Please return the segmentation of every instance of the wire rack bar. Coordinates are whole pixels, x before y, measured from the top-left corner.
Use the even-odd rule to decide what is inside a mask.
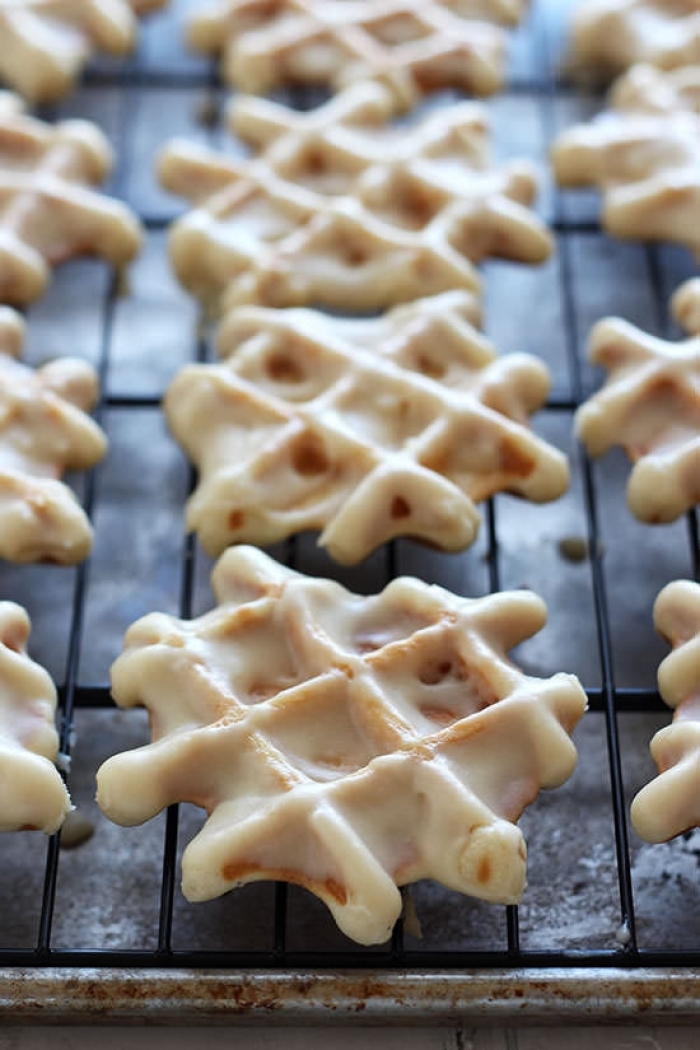
[[[546,951],[520,950],[516,959],[507,952],[495,950],[466,951],[454,949],[403,951],[398,958],[393,952],[357,950],[346,952],[336,950],[306,951],[284,950],[282,957],[285,968],[292,970],[358,969],[362,968],[381,969],[393,968],[398,963],[407,969],[511,969],[517,961],[518,968],[537,970],[574,967],[582,969],[598,968],[631,970],[652,967],[700,967],[700,950],[680,949],[664,951],[640,949],[633,953],[624,953],[618,948],[606,950],[569,950]],[[3,950],[0,960],[3,967],[107,968],[112,969],[132,968],[227,969],[262,969],[280,967],[280,956],[277,950],[173,950],[166,953],[139,949],[71,950],[55,949],[47,954],[33,950]]]
[[[487,546],[487,562],[489,586],[489,590],[492,594],[501,591],[500,558],[497,523],[496,500],[490,497],[486,505]],[[519,920],[518,907],[510,904],[506,909],[506,927],[507,949],[508,956],[512,959],[520,958]]]
[[[691,553],[691,576],[696,582],[700,583],[700,528],[698,515],[696,510],[692,509],[687,516],[688,530]]]
[[[660,698],[657,688],[617,687],[616,698],[619,708],[629,712],[659,712],[668,710]],[[113,704],[109,684],[76,684],[74,694],[76,708],[89,709],[110,708]],[[604,707],[604,694],[601,688],[591,687],[586,690],[589,709],[595,711],[602,711]],[[59,689],[59,697],[65,693],[65,686]]]
[[[67,655],[65,685],[59,694],[60,712],[59,751],[69,763],[71,754],[74,712],[79,696],[78,676],[83,637],[84,618],[90,566],[89,558],[76,568]],[[60,851],[60,830],[49,838],[47,846],[47,855],[38,934],[37,950],[41,954],[49,952],[57,885]],[[108,288],[103,314],[103,321],[98,369],[99,390],[105,389],[109,364],[109,355],[117,296],[118,276],[114,274]],[[97,496],[97,468],[87,474],[83,507],[89,519],[93,518]],[[100,400],[95,411],[96,420],[101,421],[105,404]]]
[[[103,399],[103,405],[111,409],[135,409],[150,410],[160,408],[165,392],[148,394],[107,392]],[[572,412],[578,407],[577,402],[569,397],[554,397],[549,399],[544,407],[546,411],[555,412]]]
[[[224,92],[229,88],[220,75],[216,67],[204,61],[200,67],[187,70],[153,66],[147,68],[130,61],[121,64],[118,68],[107,68],[94,65],[85,70],[82,82],[84,88],[127,88],[182,91],[213,88]],[[502,90],[501,95],[524,95],[531,96],[546,95],[553,88],[559,96],[588,97],[599,100],[603,95],[603,91],[575,84],[558,76],[550,83],[534,77],[513,76]],[[315,99],[328,97],[327,92],[321,88],[311,88]],[[310,91],[302,87],[293,91]]]
[[[603,707],[605,721],[621,913],[621,928],[629,934],[625,950],[630,956],[637,951],[637,940],[621,754],[616,705],[616,691],[605,575],[601,557],[597,494],[593,466],[583,447],[578,443],[577,454],[583,480],[584,502],[601,674]],[[562,224],[564,236],[559,237],[559,273],[565,334],[564,338],[572,392],[575,401],[580,405],[585,397],[577,336],[575,288],[567,217],[559,190],[554,191],[554,211],[556,222]],[[553,141],[556,131],[555,109],[556,95],[550,74],[550,90],[542,96],[541,111],[547,141]],[[546,28],[542,26],[543,49],[547,57],[546,68],[551,70],[552,66]]]

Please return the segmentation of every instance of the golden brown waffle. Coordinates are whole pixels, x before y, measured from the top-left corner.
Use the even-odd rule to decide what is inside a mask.
[[[682,342],[671,342],[649,335],[621,319],[605,319],[595,326],[590,337],[589,356],[592,363],[605,367],[609,374],[604,387],[579,409],[576,418],[577,433],[591,454],[597,456],[618,444],[623,446],[635,464],[627,491],[628,503],[636,517],[650,523],[670,522],[700,502],[700,334]],[[691,320],[698,309],[700,281],[679,289],[673,303],[675,312]]]
[[[160,178],[165,187],[199,205],[172,227],[170,246],[175,269],[182,283],[211,306],[225,292],[224,305],[254,302],[270,306],[323,304],[340,309],[375,310],[452,288],[477,289],[480,283],[472,262],[494,255],[535,263],[548,257],[552,243],[546,227],[529,209],[537,189],[531,166],[521,161],[495,168],[489,156],[487,124],[483,110],[470,102],[446,107],[409,126],[386,126],[393,112],[392,98],[380,84],[361,84],[351,88],[312,113],[297,113],[264,100],[244,99],[233,110],[233,124],[238,133],[263,151],[255,159],[239,161],[181,141],[169,144],[160,159]]]
[[[48,833],[56,831],[71,808],[70,800],[65,786],[54,764],[57,757],[58,741],[54,720],[57,699],[55,687],[46,671],[27,656],[26,646],[30,630],[29,618],[23,608],[5,600],[0,607],[0,831],[43,830]]]
[[[263,546],[305,529],[322,529],[320,542],[338,562],[355,563],[392,537],[409,535],[446,550],[462,550],[474,540],[481,520],[474,504],[504,489],[535,501],[555,500],[568,488],[567,457],[530,432],[527,416],[543,404],[550,384],[547,370],[539,360],[522,354],[497,358],[490,344],[468,323],[474,302],[462,293],[450,293],[399,308],[382,318],[370,321],[337,320],[311,311],[238,308],[225,319],[218,344],[226,363],[185,367],[175,378],[165,398],[165,411],[173,433],[200,470],[200,484],[187,505],[187,524],[210,554],[218,554],[229,544],[246,541]]]
[[[470,601],[410,578],[395,579],[379,596],[357,597],[334,582],[299,576],[252,547],[227,550],[213,572],[218,609],[190,622],[155,613],[132,625],[112,672],[113,695],[120,707],[147,706],[151,721],[152,743],[110,759],[98,771],[97,801],[108,818],[125,825],[142,823],[173,802],[190,801],[206,809],[209,818],[182,858],[183,892],[192,901],[207,900],[252,880],[281,879],[304,886],[326,902],[342,931],[362,944],[385,941],[402,908],[397,886],[430,876],[454,889],[492,902],[518,902],[525,888],[526,852],[522,834],[513,823],[542,787],[556,787],[569,777],[577,756],[569,735],[587,707],[585,695],[575,677],[559,673],[546,681],[526,676],[506,658],[507,651],[542,627],[547,613],[541,600],[525,590]]]
[[[667,74],[648,66],[637,66],[617,82],[611,96],[611,109],[589,123],[564,131],[555,144],[552,156],[556,179],[562,187],[597,186],[603,193],[603,224],[610,233],[621,238],[673,241],[686,246],[700,258],[700,64]]]
[[[656,733],[651,744],[651,752],[660,775],[639,792],[632,804],[631,815],[635,829],[642,838],[654,842],[664,841],[700,825],[700,585],[690,581],[675,581],[663,589],[655,604],[654,617],[657,630],[672,646],[674,651],[664,660],[659,669],[659,690],[666,703],[674,709],[673,724]]]
[[[124,55],[133,49],[136,37],[136,14],[141,15],[162,6],[167,0],[0,0],[0,79],[34,103],[44,103],[56,100],[69,92],[96,49],[117,55]]]
[[[88,555],[92,542],[92,529],[82,509],[70,489],[59,480],[64,471],[88,469],[104,457],[107,440],[100,428],[86,414],[97,398],[97,381],[93,369],[82,361],[68,358],[59,359],[35,371],[17,361],[23,341],[23,323],[15,311],[0,306],[0,556],[16,562],[48,561],[72,565]]]
[[[410,108],[425,91],[451,87],[477,94],[491,94],[501,88],[507,49],[506,35],[495,23],[516,24],[526,5],[522,0],[496,0],[495,4],[480,0],[352,0],[329,4],[327,0],[219,0],[204,4],[189,21],[188,42],[199,51],[222,56],[224,78],[235,87],[254,94],[265,94],[285,84],[323,85],[337,91],[352,81],[379,80],[388,86],[400,107]]]
[[[41,294],[47,283],[51,266],[76,255],[96,254],[118,267],[124,267],[140,248],[141,233],[137,220],[125,205],[92,189],[92,185],[101,182],[110,170],[112,157],[108,142],[94,124],[76,120],[50,125],[26,115],[18,96],[0,92],[0,302],[26,304]]]
[[[577,8],[574,20],[572,45],[573,59],[578,70],[610,76],[623,72],[637,62],[651,63],[663,69],[675,69],[683,66],[700,64],[700,0],[584,0]]]

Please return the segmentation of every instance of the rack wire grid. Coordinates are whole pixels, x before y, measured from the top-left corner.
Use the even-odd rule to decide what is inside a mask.
[[[61,851],[60,836],[3,836],[0,1016],[43,1018],[217,1013],[351,1011],[369,1006],[367,1017],[464,1014],[543,1017],[604,1012],[616,1016],[691,1011],[700,985],[700,916],[697,833],[657,848],[630,841],[628,811],[630,795],[653,774],[647,741],[670,716],[657,694],[654,671],[665,650],[651,628],[651,603],[662,585],[678,575],[700,580],[700,535],[696,511],[674,526],[650,530],[633,521],[623,505],[627,466],[621,455],[593,465],[571,437],[572,414],[601,379],[583,360],[586,330],[603,313],[618,313],[669,336],[668,295],[692,271],[690,258],[671,248],[615,244],[600,231],[596,197],[556,192],[546,175],[541,207],[557,236],[553,261],[537,271],[494,262],[485,266],[488,330],[501,350],[540,351],[552,369],[555,386],[537,427],[571,453],[573,489],[557,506],[532,508],[501,495],[486,503],[481,539],[465,555],[447,556],[395,541],[355,570],[339,570],[303,536],[272,551],[288,564],[373,592],[402,571],[473,594],[526,584],[545,596],[552,612],[549,629],[518,652],[521,664],[533,673],[575,670],[586,688],[590,709],[581,726],[579,770],[571,784],[537,801],[522,821],[530,846],[530,887],[521,908],[484,906],[438,887],[420,884],[412,891],[424,937],[399,922],[388,945],[368,950],[346,942],[310,895],[284,884],[247,887],[211,904],[187,906],[178,891],[179,850],[198,817],[177,806],[143,829],[115,829],[102,820],[92,841],[70,853]],[[195,479],[165,431],[158,405],[167,379],[188,359],[210,360],[211,348],[191,303],[167,272],[165,233],[180,206],[154,186],[154,149],[177,131],[231,149],[220,120],[226,91],[212,65],[185,54],[177,38],[185,0],[146,26],[139,55],[124,67],[102,61],[89,68],[79,93],[50,117],[88,115],[103,125],[117,145],[118,165],[110,190],[136,207],[148,232],[145,255],[132,271],[130,296],[122,296],[119,279],[95,262],[71,264],[58,274],[48,298],[31,311],[29,357],[76,350],[97,362],[103,396],[97,414],[112,437],[111,458],[84,480],[83,504],[97,526],[94,556],[76,569],[1,567],[4,595],[25,602],[35,622],[31,651],[62,683],[59,691],[61,751],[74,761],[68,783],[80,807],[89,811],[95,764],[112,752],[147,740],[144,723],[113,708],[106,672],[129,622],[156,607],[189,617],[211,604],[206,579],[210,565],[191,536],[182,540],[182,504]],[[599,109],[603,96],[583,95],[557,76],[567,5],[535,2],[529,22],[517,35],[510,88],[489,105],[500,155],[530,154],[542,163],[557,128]],[[557,541],[571,532],[585,538],[590,557],[578,565],[562,558]],[[301,109],[319,101],[312,92],[286,96]]]

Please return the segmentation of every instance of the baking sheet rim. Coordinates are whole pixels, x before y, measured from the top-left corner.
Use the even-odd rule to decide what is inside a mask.
[[[58,968],[0,969],[0,1024],[167,1024],[192,1022],[210,1024],[250,1023],[285,1024],[398,1024],[410,1022],[489,1024],[543,1024],[615,1022],[670,1024],[697,1024],[700,1013],[700,968],[567,968],[414,972],[356,969],[322,971]]]

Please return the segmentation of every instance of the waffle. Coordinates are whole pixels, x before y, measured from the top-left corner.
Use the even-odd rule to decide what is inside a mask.
[[[162,6],[165,0],[41,0],[0,0],[0,78],[33,103],[45,103],[57,100],[69,92],[95,50],[100,50],[117,55],[124,55],[133,49],[136,36],[136,15],[141,15]]]
[[[107,440],[100,428],[85,414],[96,400],[97,380],[93,370],[84,362],[68,358],[59,359],[35,371],[17,361],[23,341],[23,323],[15,311],[0,306],[0,556],[16,562],[49,561],[72,565],[88,555],[92,542],[92,529],[72,491],[58,479],[65,470],[90,468],[104,456]]]
[[[164,401],[170,429],[200,470],[200,483],[187,505],[187,528],[196,531],[205,550],[215,556],[235,541],[266,545],[305,529],[323,529],[319,541],[337,562],[355,564],[392,537],[409,536],[445,550],[462,550],[475,539],[481,519],[474,504],[504,489],[540,503],[557,498],[568,488],[567,457],[531,432],[527,416],[543,404],[549,388],[549,373],[540,361],[525,354],[497,358],[492,347],[465,319],[473,304],[463,293],[450,293],[403,307],[375,321],[337,320],[311,311],[238,308],[226,318],[219,342],[224,364],[186,366],[174,379]]]
[[[608,231],[617,237],[669,241],[685,245],[700,258],[700,69],[698,65],[666,74],[649,66],[638,65],[618,81],[612,93],[610,110],[588,123],[564,131],[555,144],[552,157],[556,179],[562,187],[597,186],[603,193],[603,224]]]
[[[54,764],[58,749],[58,736],[53,722],[57,699],[55,688],[47,672],[27,656],[26,645],[30,630],[30,621],[24,609],[11,602],[0,602],[0,831],[43,830],[48,833],[56,831],[71,808],[70,800],[64,784]]]
[[[637,62],[649,63],[667,70],[700,63],[700,5],[697,0],[586,0],[578,6],[574,20],[572,45],[573,59],[577,68],[608,76],[623,72]]]
[[[501,88],[506,55],[506,36],[496,23],[515,24],[526,6],[523,0],[489,3],[484,0],[384,0],[380,5],[372,0],[351,0],[338,4],[320,0],[217,0],[204,4],[189,21],[188,42],[197,50],[223,57],[223,76],[234,87],[255,94],[266,94],[285,84],[321,85],[336,91],[353,81],[379,80],[388,86],[400,106],[409,109],[425,91],[451,87],[487,96]]]
[[[430,876],[461,892],[494,902],[518,902],[525,888],[526,852],[522,834],[513,823],[542,788],[560,785],[571,773],[577,756],[569,735],[585,710],[586,698],[576,678],[560,673],[547,680],[529,678],[506,659],[506,651],[542,627],[546,614],[542,600],[524,590],[470,601],[410,578],[396,579],[379,596],[357,597],[333,582],[302,577],[250,547],[227,550],[212,574],[218,608],[190,623],[156,613],[133,624],[112,670],[113,695],[122,708],[145,704],[151,717],[152,743],[109,759],[97,773],[97,802],[108,817],[122,825],[140,824],[174,801],[191,801],[207,810],[208,820],[182,857],[182,888],[189,901],[204,901],[255,879],[281,879],[304,886],[326,902],[342,931],[360,943],[384,942],[402,908],[397,886]]]
[[[688,333],[700,336],[700,278],[694,278],[687,281],[676,293],[672,301],[672,307],[673,313],[677,320]]]
[[[671,643],[674,651],[662,663],[659,669],[659,687],[662,697],[674,709],[673,724],[657,732],[651,743],[651,753],[658,768],[659,776],[639,792],[632,804],[631,815],[634,828],[642,838],[654,842],[664,841],[700,825],[700,584],[687,581],[675,581],[663,589],[655,604],[654,617],[658,632]]]
[[[629,507],[640,520],[651,523],[671,522],[700,502],[700,336],[679,342],[669,342],[647,334],[620,319],[606,319],[596,325],[591,334],[589,356],[592,363],[604,366],[609,374],[605,386],[579,409],[576,418],[577,433],[593,456],[600,455],[616,444],[622,445],[635,464],[627,491]],[[692,319],[697,312],[700,283],[695,281],[679,290],[673,302],[675,312]]]
[[[96,125],[76,120],[50,125],[26,115],[18,96],[0,92],[0,302],[26,304],[39,296],[46,286],[50,266],[77,255],[96,254],[118,267],[125,266],[139,250],[141,236],[138,222],[126,206],[90,188],[104,179],[111,166],[111,149]]]
[[[160,178],[165,187],[199,205],[171,228],[170,250],[177,276],[187,288],[216,310],[223,292],[225,306],[249,303],[280,307],[321,304],[340,309],[371,311],[453,288],[477,290],[480,281],[472,263],[492,255],[538,263],[549,255],[552,241],[544,224],[529,209],[537,188],[529,164],[517,162],[498,168],[490,160],[484,110],[468,102],[435,111],[413,126],[386,126],[394,110],[390,94],[380,84],[355,85],[312,113],[296,113],[264,100],[245,99],[233,110],[234,129],[262,152],[254,159],[238,161],[182,141],[171,143],[160,157]]]

